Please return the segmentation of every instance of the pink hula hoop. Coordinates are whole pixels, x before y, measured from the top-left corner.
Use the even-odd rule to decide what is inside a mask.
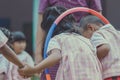
[[[102,20],[105,24],[109,24],[110,22],[102,15],[98,12],[94,10],[88,8],[82,7],[75,7],[77,8],[73,8],[68,10],[63,13],[55,20],[55,24],[58,24],[61,20],[62,19],[69,14],[76,12],[80,12],[79,11],[91,13],[91,14],[96,16]]]

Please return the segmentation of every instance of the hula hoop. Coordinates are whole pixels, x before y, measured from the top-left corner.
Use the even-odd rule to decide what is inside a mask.
[[[81,12],[79,11],[86,12],[91,13],[91,14],[96,16],[102,20],[105,24],[109,24],[110,22],[102,15],[98,12],[94,10],[88,8],[82,7],[75,7],[77,8],[73,8],[68,10],[63,13],[55,20],[50,29],[47,35],[44,47],[44,59],[47,58],[47,52],[48,44],[52,36],[54,30],[57,25],[63,18],[69,14],[76,12]],[[51,79],[48,69],[46,69],[45,72],[46,76],[46,80],[51,80]]]

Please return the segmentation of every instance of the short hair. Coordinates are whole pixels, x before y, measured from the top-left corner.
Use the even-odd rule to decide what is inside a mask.
[[[87,27],[87,24],[100,24],[104,25],[104,21],[103,23],[98,17],[91,15],[87,15],[89,16],[82,17],[80,21],[80,27],[84,29],[88,28]]]
[[[3,27],[0,27],[0,29],[8,39],[8,42],[12,41],[13,37],[10,31],[7,29]]]
[[[15,31],[17,32],[12,32],[13,39],[11,43],[13,43],[17,41],[26,41],[26,38],[23,32],[19,31]]]
[[[46,9],[43,15],[43,20],[41,24],[42,29],[43,29],[47,34],[51,26],[58,16],[61,15],[65,10],[66,12],[66,8],[59,6],[53,6],[55,7],[50,7]],[[68,30],[73,27],[73,24],[75,21],[74,17],[71,15],[67,15],[67,16],[63,18],[65,19],[62,19],[55,29],[53,33],[53,36],[59,34]]]

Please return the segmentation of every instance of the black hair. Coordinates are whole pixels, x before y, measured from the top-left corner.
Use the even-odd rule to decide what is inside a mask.
[[[41,24],[42,29],[43,29],[47,34],[51,26],[58,16],[61,15],[65,10],[66,12],[66,8],[59,6],[53,6],[55,7],[50,7],[46,9],[43,15],[43,20]],[[61,20],[55,29],[53,33],[53,36],[59,34],[63,32],[65,32],[70,29],[75,25],[73,25],[75,22],[75,20],[73,16],[71,15],[66,15],[68,16],[64,17],[65,18]]]
[[[26,38],[23,32],[19,31],[15,31],[17,32],[12,32],[13,40],[10,42],[13,43],[17,41],[26,41]]]
[[[8,42],[11,42],[13,38],[12,34],[11,33],[8,29],[1,27],[0,28],[0,29],[8,39]]]
[[[92,15],[87,15],[89,16],[82,17],[80,21],[80,27],[84,29],[88,28],[87,27],[87,24],[100,24],[104,25],[104,22],[100,21],[102,20],[97,17]]]

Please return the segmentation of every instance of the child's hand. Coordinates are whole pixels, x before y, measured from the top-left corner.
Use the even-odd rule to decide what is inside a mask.
[[[29,66],[30,65],[25,64],[25,67],[18,70],[19,74],[24,78],[26,78],[30,77],[34,75],[34,72],[33,67]]]

